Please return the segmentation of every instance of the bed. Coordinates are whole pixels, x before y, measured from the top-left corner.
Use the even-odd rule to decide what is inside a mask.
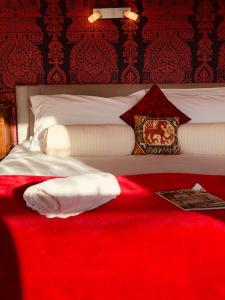
[[[205,299],[224,299],[225,295],[224,281],[225,277],[225,219],[223,210],[184,212],[155,194],[156,191],[165,189],[190,188],[197,182],[216,195],[225,199],[225,156],[207,156],[183,154],[172,156],[156,156],[152,155],[119,157],[76,157],[62,158],[50,157],[42,153],[29,151],[29,138],[33,133],[33,117],[30,111],[29,97],[33,95],[66,93],[73,94],[88,94],[106,97],[110,96],[127,95],[150,86],[149,85],[105,85],[21,86],[17,87],[18,137],[20,142],[0,164],[1,183],[0,198],[1,203],[0,236],[0,291],[1,299],[19,299],[24,300],[47,299],[51,300],[84,299],[147,299],[159,300],[164,299]],[[71,176],[76,172],[82,172],[83,168],[108,172],[116,175],[121,188],[121,194],[114,200],[94,210],[68,219],[48,219],[25,207],[23,193],[28,186],[59,176]],[[160,86],[164,88],[201,88],[205,85]],[[223,86],[211,84],[205,87]]]

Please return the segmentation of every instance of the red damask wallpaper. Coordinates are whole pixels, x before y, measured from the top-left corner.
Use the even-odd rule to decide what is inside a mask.
[[[46,83],[50,84],[65,83],[146,83],[150,82],[159,83],[198,82],[225,82],[225,0],[112,0],[108,1],[100,0],[0,0],[0,100],[9,100],[15,103],[15,84],[29,84]],[[133,22],[127,19],[101,20],[91,24],[86,20],[94,7],[118,7],[121,6],[129,6],[141,16],[138,22]]]

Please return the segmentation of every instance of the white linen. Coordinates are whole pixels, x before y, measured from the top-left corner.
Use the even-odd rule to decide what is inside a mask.
[[[89,173],[63,178],[51,179],[27,188],[23,196],[27,206],[45,216],[49,218],[57,217],[64,218],[77,215],[81,213],[98,207],[117,197],[120,193],[120,188],[116,178],[112,174],[100,172]]]
[[[88,157],[76,157],[60,158],[46,155],[40,152],[33,152],[29,150],[29,142],[17,146],[11,151],[9,155],[0,162],[0,174],[17,175],[68,176],[73,176],[77,174],[82,174],[88,172],[92,172],[96,169],[116,175],[143,174],[152,173],[191,173],[204,174],[225,175],[225,156],[216,156],[192,154],[168,155],[140,155],[136,156],[132,155],[119,157],[98,157],[94,158]]]
[[[181,153],[193,154],[214,155],[225,155],[225,123],[206,123],[198,124],[192,123],[188,124],[189,123],[179,126],[177,136],[178,134],[178,140],[181,151]]]
[[[188,123],[208,123],[225,122],[225,87],[219,87],[217,88],[206,88],[184,89],[162,89],[163,92],[170,102],[171,102],[180,110],[192,119]]]
[[[102,124],[100,125],[54,125],[45,130],[45,133],[40,140],[40,145],[43,152],[57,157],[80,156],[88,156],[92,157],[99,156],[120,156],[131,155],[133,151],[135,143],[135,136],[134,131],[129,125]]]
[[[80,95],[41,95],[31,96],[32,111],[35,117],[34,130],[34,135],[31,142],[31,150],[40,152],[39,139],[44,129],[57,124],[65,125],[76,124],[126,124],[119,116],[136,104],[143,96],[145,92],[143,90],[125,97],[118,97],[106,98],[94,96]]]

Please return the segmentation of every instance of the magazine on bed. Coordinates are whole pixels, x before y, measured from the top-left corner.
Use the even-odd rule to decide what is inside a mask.
[[[207,192],[201,185],[197,183],[192,189],[167,190],[157,192],[155,193],[164,198],[180,208],[184,210],[200,210],[221,209],[225,209],[225,201],[222,199],[214,195]]]

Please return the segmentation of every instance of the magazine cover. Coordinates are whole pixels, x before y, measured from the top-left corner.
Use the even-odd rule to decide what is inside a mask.
[[[155,193],[162,197],[184,210],[195,210],[218,209],[225,209],[225,201],[222,199],[214,195],[207,192],[203,187],[198,184],[194,184],[196,185],[191,189],[170,190],[166,190],[157,192]]]

